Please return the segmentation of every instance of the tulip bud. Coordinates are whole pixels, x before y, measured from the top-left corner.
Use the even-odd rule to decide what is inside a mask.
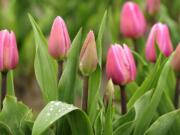
[[[180,43],[179,43],[175,51],[175,53],[171,62],[171,65],[174,70],[178,72],[180,71]]]
[[[105,105],[107,105],[109,100],[114,98],[114,86],[112,81],[111,78],[108,82],[105,92],[104,97],[103,101],[104,100]]]
[[[149,14],[151,15],[157,12],[158,10],[159,12],[160,6],[160,0],[146,0],[146,7]]]
[[[18,51],[16,43],[16,39],[15,35],[12,31],[10,32],[6,31],[8,30],[3,30],[1,31],[0,32],[0,72],[5,71],[13,69],[17,66],[19,60]]]
[[[86,76],[95,71],[98,63],[98,58],[97,54],[96,45],[95,39],[93,31],[90,31],[87,36],[82,47],[80,54],[80,63],[79,67],[81,72],[82,72],[82,74]]]
[[[112,81],[111,78],[108,82],[106,89],[105,94],[107,97],[112,97],[113,99],[114,93],[114,86]]]
[[[70,47],[71,42],[69,36],[67,28],[65,23],[63,19],[59,16],[57,16],[54,21],[52,26],[49,38],[49,44],[48,49],[50,54],[53,58],[61,60],[66,56],[67,52]]]
[[[125,37],[136,38],[143,36],[144,32],[145,34],[146,28],[146,22],[144,16],[139,7],[136,3],[132,2],[126,2],[123,6],[121,13],[120,25],[120,29],[122,33]]]
[[[123,45],[123,47],[117,44],[114,45],[109,48],[107,56],[106,70],[107,76],[109,80],[111,78],[114,84],[123,85],[124,85],[134,80],[135,80],[136,74],[136,67],[134,59],[132,54],[130,50],[127,45]]]
[[[155,45],[157,44],[161,52],[167,57],[173,52],[173,48],[170,37],[168,26],[165,24],[160,23],[156,23],[152,28],[149,35],[148,39],[146,43],[146,56],[147,60],[152,61],[150,62],[155,62],[156,60],[156,50]]]

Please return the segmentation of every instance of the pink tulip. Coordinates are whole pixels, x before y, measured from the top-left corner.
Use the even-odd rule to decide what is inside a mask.
[[[49,46],[48,48],[50,55],[56,59],[60,59],[61,60],[66,56],[67,52],[70,47],[71,42],[69,36],[67,28],[65,23],[63,19],[59,16],[57,16],[54,21],[51,29],[49,40]]]
[[[172,67],[175,71],[180,72],[180,42],[176,48],[173,58],[171,62],[171,65]]]
[[[130,49],[129,49],[127,45],[123,45],[123,47],[117,44],[114,45],[109,48],[107,56],[106,70],[107,76],[109,80],[111,78],[114,83],[120,85],[124,85],[134,80],[135,80],[136,74],[136,67],[134,59]]]
[[[120,29],[122,33],[125,37],[136,38],[143,36],[144,32],[145,34],[146,28],[146,22],[144,16],[139,7],[136,3],[132,2],[126,2],[123,6],[121,13],[120,25]]]
[[[83,75],[88,75],[93,72],[94,72],[96,68],[98,63],[98,59],[96,45],[95,39],[93,31],[90,31],[87,35],[87,36],[82,47],[80,54],[80,63],[79,67],[81,72],[82,72]]]
[[[146,0],[146,6],[148,13],[152,15],[153,14],[157,12],[160,8],[160,0]]]
[[[152,61],[150,62],[155,62],[156,60],[156,50],[155,45],[157,44],[161,52],[167,57],[173,52],[173,48],[170,37],[168,26],[165,24],[160,23],[156,23],[152,28],[149,35],[146,45],[146,56],[147,60]]]
[[[4,30],[0,31],[0,72],[5,71],[13,69],[17,66],[19,60],[18,51],[17,47],[15,34],[11,31],[12,32],[8,32],[7,30]]]

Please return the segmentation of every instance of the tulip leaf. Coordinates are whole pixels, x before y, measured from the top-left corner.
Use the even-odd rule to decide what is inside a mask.
[[[164,58],[162,54],[159,57],[155,66],[148,76],[146,78],[139,88],[138,88],[134,94],[130,99],[128,103],[128,108],[132,107],[136,100],[141,96],[147,91],[153,88],[157,85],[157,82],[161,72],[164,65],[164,63],[166,60],[166,59],[164,60]]]
[[[140,63],[142,63],[143,66],[148,66],[147,62],[146,62],[142,56],[135,51],[133,50],[130,51],[134,54],[135,58],[137,58],[138,59]]]
[[[95,135],[102,135],[103,133],[103,126],[104,112],[104,108],[102,108],[98,113],[94,123],[94,127],[93,125],[94,129]]]
[[[6,96],[6,97],[3,103],[3,108],[1,112],[0,113],[0,129],[1,133],[6,133],[14,135],[25,135],[25,132],[22,127],[26,124],[27,124],[26,120],[31,120],[32,116],[32,113],[30,109],[26,106],[20,102],[17,102],[16,98],[11,96]]]
[[[113,97],[109,97],[109,100],[106,108],[105,115],[104,130],[104,131],[103,135],[112,135],[113,133],[112,121],[113,115],[112,99],[112,98]]]
[[[10,128],[5,124],[2,122],[0,122],[0,130],[2,135],[5,135],[12,134],[12,132]]]
[[[148,127],[154,115],[159,104],[164,90],[163,87],[165,86],[169,76],[170,70],[170,64],[169,64],[171,59],[169,59],[164,66],[158,81],[158,83],[154,91],[149,104],[144,107],[145,108],[141,115],[139,115],[139,116],[136,120],[135,126],[134,133],[133,135],[139,135],[144,133]]]
[[[102,39],[104,31],[106,27],[107,17],[107,11],[105,11],[103,18],[101,22],[101,25],[100,26],[98,35],[97,40],[97,47],[98,61],[100,68],[102,65]]]
[[[69,122],[72,132],[73,135],[84,135],[85,132],[86,134],[87,135],[93,135],[92,126],[91,128],[90,122],[86,114],[78,108],[70,104],[65,103],[58,101],[52,101],[45,106],[45,107],[40,113],[34,123],[32,134],[33,135],[39,135],[43,133],[54,123],[59,119],[60,119],[64,116],[66,116],[68,118]],[[78,120],[78,125],[77,123]]]
[[[35,74],[39,85],[44,99],[46,102],[57,99],[57,62],[49,55],[48,50],[48,46],[45,38],[39,27],[31,15],[29,15],[29,18],[34,31],[34,35],[36,47],[36,51],[34,64]]]
[[[175,120],[178,115],[180,116],[180,110],[176,110],[171,112],[170,112],[163,115],[156,120],[145,133],[145,135],[168,135],[168,131],[171,131],[171,129],[174,124]],[[179,132],[177,132],[173,135],[178,134],[179,134]]]
[[[129,121],[131,122],[128,122],[119,127],[118,126],[118,130],[117,128],[113,133],[113,135],[120,135],[118,134],[125,135],[130,135],[132,131],[133,127],[132,129],[133,125],[133,121]]]
[[[88,107],[87,105],[88,109],[87,107],[88,116],[89,116],[92,123],[94,123],[96,117],[98,113],[98,109],[97,111],[98,106],[98,102],[100,95],[100,91],[101,77],[101,73],[102,75],[100,67],[98,66],[95,72],[92,73],[89,78],[88,93]]]
[[[124,115],[120,116],[120,118],[119,118],[113,122],[113,131],[117,130],[118,128],[127,122],[133,121],[135,117],[135,110],[136,109],[132,108]]]
[[[78,69],[79,63],[79,55],[82,44],[81,43],[81,39],[82,31],[81,28],[73,41],[70,49],[68,53],[67,60],[65,67],[60,80],[59,82],[58,89],[59,98],[61,101],[65,101],[69,103],[73,103],[75,94],[75,87],[76,77]]]

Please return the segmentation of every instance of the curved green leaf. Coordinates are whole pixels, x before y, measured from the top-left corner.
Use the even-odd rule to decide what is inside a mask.
[[[136,109],[132,108],[124,115],[123,115],[115,121],[113,123],[113,131],[114,131],[124,124],[128,122],[133,121],[135,117],[135,110]]]
[[[99,65],[101,68],[102,64],[102,39],[104,31],[106,26],[107,18],[107,11],[105,11],[102,21],[101,20],[101,25],[100,26],[98,35],[97,40],[97,49],[98,59]]]
[[[89,116],[92,123],[94,123],[96,117],[98,113],[97,106],[98,106],[98,102],[100,95],[99,97],[100,93],[99,95],[100,91],[98,90],[100,90],[101,78],[101,73],[102,75],[100,67],[98,66],[95,72],[92,73],[89,78],[88,93],[88,107],[87,105],[88,109],[87,107],[88,116]]]
[[[145,135],[169,135],[167,134],[170,129],[171,131],[171,127],[172,127],[177,116],[178,115],[180,115],[180,110],[177,110],[173,111],[163,115],[156,120],[145,133]]]
[[[87,135],[93,135],[92,126],[91,128],[90,122],[86,114],[76,107],[72,105],[58,101],[52,101],[45,106],[45,107],[40,113],[34,123],[32,134],[33,135],[39,135],[46,131],[49,127],[59,119],[66,115],[68,117],[69,123],[70,124],[73,135],[84,135],[85,132],[86,134]],[[78,125],[77,123],[78,120]]]
[[[7,135],[8,134],[12,135],[12,131],[11,130],[7,125],[2,122],[0,122],[0,133],[3,135]]]
[[[50,56],[48,52],[47,43],[45,38],[39,27],[31,15],[29,15],[29,18],[34,31],[34,35],[36,47],[36,52],[35,59],[34,63],[35,73],[39,86],[40,86],[43,97],[46,102],[57,99],[57,62]]]
[[[164,90],[163,88],[166,84],[169,76],[170,70],[170,64],[169,64],[171,59],[169,59],[164,66],[164,67],[159,78],[157,86],[153,94],[149,104],[147,105],[146,105],[145,109],[141,115],[140,115],[136,121],[135,126],[134,135],[139,135],[144,133],[148,127],[153,117],[160,102],[161,98],[162,95]]]
[[[20,102],[17,102],[16,98],[10,96],[6,96],[6,97],[3,103],[3,108],[1,113],[0,114],[0,127],[4,129],[4,131],[12,133],[12,135],[25,135],[24,131],[22,127],[26,120],[30,120],[32,115],[31,110],[26,106]]]
[[[131,121],[129,122],[128,122],[117,128],[113,133],[113,135],[130,135],[131,131],[132,133],[133,126],[133,122],[135,121]]]
[[[73,41],[70,49],[68,53],[67,60],[65,67],[60,80],[58,86],[58,92],[59,98],[61,101],[65,101],[69,103],[73,103],[75,94],[75,82],[78,68],[79,64],[79,55],[82,44],[81,43],[81,39],[82,31],[81,28]]]
[[[130,99],[127,105],[128,107],[129,108],[133,106],[133,105],[139,97],[140,97],[147,91],[151,89],[156,87],[158,80],[159,77],[163,67],[164,67],[164,63],[166,60],[165,58],[165,61],[163,55],[160,55],[155,66],[152,71],[146,78],[139,88],[136,91]]]

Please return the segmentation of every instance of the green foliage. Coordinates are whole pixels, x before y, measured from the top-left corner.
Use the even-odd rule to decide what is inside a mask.
[[[45,107],[40,113],[35,121],[33,128],[32,135],[39,135],[45,131],[46,131],[48,127],[49,127],[57,120],[61,118],[66,115],[67,115],[68,119],[69,119],[71,128],[73,135],[82,135],[85,133],[88,135],[93,135],[92,128],[90,124],[90,122],[86,114],[76,107],[72,105],[58,101],[50,101],[52,102],[48,103]],[[77,123],[78,120],[78,125]]]
[[[77,0],[70,1],[64,0],[55,0],[51,1],[47,0],[28,0],[24,1],[16,0],[1,0],[0,5],[1,10],[0,15],[1,20],[0,27],[12,29],[16,33],[20,57],[20,66],[17,72],[9,71],[7,79],[7,95],[3,103],[3,108],[0,113],[0,135],[57,135],[61,134],[74,135],[158,135],[178,135],[180,132],[180,109],[175,110],[173,103],[175,91],[176,77],[170,66],[171,57],[166,59],[161,53],[155,64],[150,64],[145,60],[144,51],[145,43],[147,38],[144,35],[141,39],[135,40],[124,38],[119,31],[119,16],[121,7],[125,1],[105,0],[85,0],[87,1]],[[135,58],[138,64],[137,67],[138,72],[136,80],[126,86],[128,106],[128,112],[124,115],[119,114],[119,91],[115,91],[115,98],[110,97],[108,103],[104,105],[103,100],[104,85],[106,85],[106,77],[104,74],[106,52],[110,44],[116,42],[121,44],[126,43],[132,49],[134,44],[139,46],[139,52],[132,51]],[[78,73],[79,60],[79,56],[82,45],[82,37],[89,29],[93,29],[95,33],[96,39],[98,58],[98,65],[96,71],[89,76],[87,113],[82,110],[78,107],[81,101],[82,87],[80,77]],[[62,16],[66,22],[71,39],[74,39],[68,53],[67,58],[64,62],[63,71],[60,80],[57,80],[58,67],[57,62],[49,55],[46,38],[50,30],[53,19],[58,15]],[[33,63],[34,65],[35,76],[40,87],[41,93],[46,104],[42,111],[35,117],[35,121],[32,120],[33,115],[30,109],[15,98],[15,88],[13,74],[18,76],[23,74],[32,73]],[[179,13],[179,9],[180,2],[176,0],[172,2],[168,0],[162,0],[161,3],[160,11],[152,16],[147,15],[145,10],[143,10],[146,15],[147,22],[150,27],[156,22],[160,21],[167,24],[170,29],[170,33],[174,47],[176,46],[179,41],[180,30],[178,17]],[[141,9],[145,8],[145,1],[135,0],[141,7]],[[39,20],[37,25],[32,16],[36,16]],[[30,12],[29,19],[32,24],[28,23],[27,12]],[[81,28],[77,34],[77,30],[82,26],[83,32]],[[157,55],[161,52],[157,49]],[[35,45],[32,44],[35,39]],[[107,11],[104,10],[110,7]],[[32,25],[33,31],[31,30]]]
[[[76,76],[78,68],[79,60],[79,55],[82,44],[81,41],[81,28],[80,30],[72,43],[71,47],[68,53],[67,60],[65,67],[60,80],[58,86],[58,92],[59,98],[61,101],[65,101],[69,103],[73,103],[74,102],[75,94],[75,84]]]
[[[34,35],[36,46],[36,53],[35,57],[34,66],[36,77],[42,92],[44,99],[46,102],[57,99],[57,62],[49,55],[47,47],[47,43],[45,38],[42,33],[39,27],[34,20],[30,14],[29,17],[34,31]]]
[[[99,66],[97,66],[97,68],[95,72],[91,74],[89,78],[88,95],[88,106],[87,111],[88,109],[88,114],[92,123],[94,123],[96,117],[98,113],[98,110],[94,108],[98,108],[98,102],[100,94],[100,90],[102,75],[101,67],[102,65],[102,47],[103,49],[102,40],[104,31],[106,26],[107,18],[107,11],[105,11],[104,16],[103,16],[99,30],[98,36],[97,39],[97,50]]]
[[[28,126],[28,121],[31,121],[32,119],[32,113],[30,109],[26,106],[20,102],[19,101],[18,103],[16,98],[11,96],[7,96],[4,101],[3,104],[3,108],[1,112],[0,113],[0,128],[1,134],[5,135],[9,134],[16,135],[29,135],[30,133],[31,132],[26,132],[25,128],[23,128]]]
[[[177,110],[173,111],[163,115],[157,119],[145,133],[145,135],[164,135],[168,133],[168,130],[170,130],[174,124],[176,118],[179,118],[176,116],[180,115],[180,110]]]

